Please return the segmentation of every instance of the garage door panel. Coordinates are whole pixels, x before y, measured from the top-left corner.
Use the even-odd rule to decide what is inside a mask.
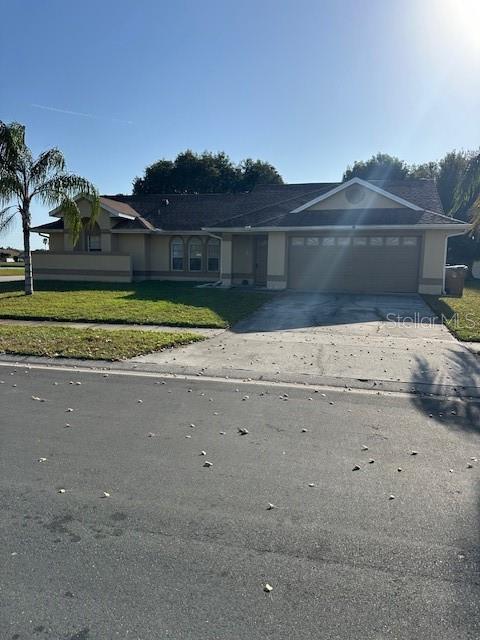
[[[370,235],[362,237],[358,244],[354,243],[352,238],[341,236],[329,236],[327,240],[320,236],[317,242],[306,236],[298,236],[290,239],[289,254],[289,287],[298,289],[340,292],[401,292],[408,293],[418,291],[418,270],[421,241],[419,237],[389,237],[387,246],[387,237]]]

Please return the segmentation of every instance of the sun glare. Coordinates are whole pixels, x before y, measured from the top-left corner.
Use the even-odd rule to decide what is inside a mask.
[[[445,26],[451,36],[453,41],[444,44],[456,46],[475,52],[480,53],[480,0],[444,0],[439,4],[442,8],[443,17],[445,21]]]

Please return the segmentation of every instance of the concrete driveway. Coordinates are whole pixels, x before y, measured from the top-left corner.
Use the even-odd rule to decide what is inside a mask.
[[[233,328],[210,340],[171,351],[143,356],[138,361],[167,365],[173,370],[215,375],[312,382],[314,378],[323,382],[334,381],[373,380],[393,383],[464,386],[480,386],[479,359],[452,337],[419,295],[343,295],[288,292],[275,296],[254,314]]]

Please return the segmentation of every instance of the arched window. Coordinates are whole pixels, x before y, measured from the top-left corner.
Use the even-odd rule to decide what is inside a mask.
[[[86,241],[86,245],[87,251],[101,251],[101,234],[99,225],[95,222],[92,227],[90,225],[85,229]]]
[[[184,267],[184,244],[182,238],[177,237],[172,240],[171,245],[171,271],[183,271]]]
[[[189,271],[193,271],[195,272],[202,271],[203,244],[201,239],[197,237],[192,237],[189,242]]]
[[[207,272],[219,272],[220,252],[220,241],[215,238],[209,238],[207,245]]]

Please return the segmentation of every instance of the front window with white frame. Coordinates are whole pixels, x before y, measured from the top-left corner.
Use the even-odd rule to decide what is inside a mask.
[[[174,238],[171,243],[171,271],[183,271],[184,267],[184,243],[182,238]]]
[[[201,239],[197,237],[192,237],[189,242],[189,271],[196,272],[202,271],[203,251],[203,244]]]
[[[218,272],[220,265],[220,241],[215,238],[209,238],[207,245],[207,272]]]

